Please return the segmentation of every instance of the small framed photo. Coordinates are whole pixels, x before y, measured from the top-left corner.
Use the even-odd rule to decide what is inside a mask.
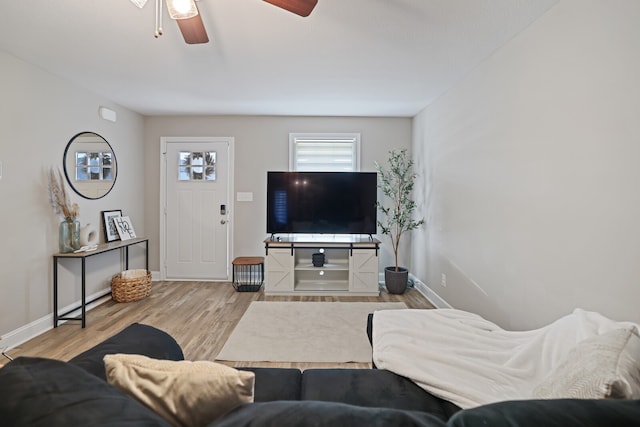
[[[109,242],[120,239],[119,233],[113,220],[114,219],[122,216],[122,210],[111,210],[109,211],[102,211],[103,221],[104,225],[105,239],[106,242]]]
[[[130,219],[127,215],[123,217],[121,216],[119,217],[114,217],[113,221],[116,227],[121,240],[123,241],[132,239],[137,237],[136,236],[134,229]]]

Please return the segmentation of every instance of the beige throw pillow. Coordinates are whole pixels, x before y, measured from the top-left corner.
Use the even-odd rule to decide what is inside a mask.
[[[591,399],[613,398],[640,399],[640,339],[635,328],[630,329],[617,329],[601,335],[587,339],[581,342],[569,352],[565,360],[553,370],[549,374],[533,391],[533,397],[543,399],[566,398]]]
[[[242,404],[253,402],[255,373],[242,371],[217,363],[206,361],[173,361],[152,359],[141,355],[117,354],[104,356],[104,360],[108,382],[142,402],[162,416],[173,425],[189,427],[204,426]]]

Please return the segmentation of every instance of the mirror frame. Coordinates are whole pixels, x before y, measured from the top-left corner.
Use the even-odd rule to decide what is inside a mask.
[[[70,139],[65,148],[63,156],[63,168],[67,181],[76,194],[86,199],[93,200],[101,199],[111,192],[116,183],[118,172],[118,164],[115,152],[113,148],[105,138],[95,132],[89,131],[84,131],[76,134]],[[82,193],[74,184],[76,180],[71,178],[76,174],[70,174],[67,167],[68,160],[67,155],[71,152],[71,148],[74,142],[76,142],[76,138],[88,134],[94,136],[102,140],[109,148],[112,154],[113,174],[113,179],[109,188],[105,193],[96,197],[92,197]],[[75,160],[72,161],[75,165]]]

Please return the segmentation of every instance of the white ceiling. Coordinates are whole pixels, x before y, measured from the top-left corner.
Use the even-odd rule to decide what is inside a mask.
[[[302,18],[260,0],[202,0],[198,4],[211,42],[203,45],[185,45],[176,25],[164,11],[164,35],[158,39],[153,38],[155,0],[150,0],[144,9],[138,9],[128,0],[1,0],[0,27],[0,49],[106,97],[123,106],[146,115],[222,114],[355,116],[413,116],[478,64],[551,7],[559,0],[321,0],[308,18]]]

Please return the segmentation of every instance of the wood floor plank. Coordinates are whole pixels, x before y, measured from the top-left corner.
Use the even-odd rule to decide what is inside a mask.
[[[379,297],[305,296],[265,296],[263,290],[256,292],[236,292],[230,283],[216,282],[199,282],[166,281],[153,283],[150,296],[142,300],[129,303],[117,303],[110,300],[87,312],[87,327],[83,330],[77,322],[67,322],[9,351],[10,357],[29,356],[67,360],[99,343],[135,322],[151,325],[167,332],[181,345],[187,360],[214,360],[244,313],[252,301],[314,301],[373,302],[403,302],[410,308],[429,309],[433,307],[425,297],[416,290],[411,288],[401,295],[388,294],[383,288]],[[263,367],[326,368],[369,368],[371,363],[301,363],[279,362],[222,362],[230,366]],[[364,334],[366,325],[362,324]]]

